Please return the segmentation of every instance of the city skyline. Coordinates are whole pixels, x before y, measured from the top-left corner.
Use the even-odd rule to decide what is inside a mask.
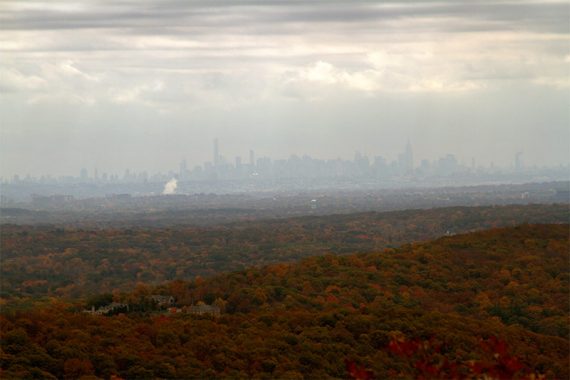
[[[21,177],[29,175],[33,177],[50,176],[74,176],[85,167],[90,173],[95,170],[111,174],[119,174],[128,169],[140,172],[145,171],[155,173],[168,172],[178,165],[181,160],[186,160],[189,167],[215,161],[213,153],[203,149],[207,145],[203,139],[197,143],[203,150],[198,157],[183,151],[178,154],[167,148],[163,150],[174,156],[171,161],[158,166],[150,165],[146,167],[141,164],[148,155],[132,156],[129,165],[111,167],[100,165],[95,162],[84,164],[77,164],[68,170],[52,171],[48,172],[39,170],[34,164],[25,172],[10,172],[6,170],[6,162],[2,162],[2,171],[0,171],[0,178],[10,178],[16,175]],[[452,154],[461,165],[472,167],[474,161],[477,168],[512,168],[517,166],[517,161],[528,167],[554,167],[570,165],[570,147],[568,153],[568,160],[564,160],[549,162],[540,161],[534,162],[523,149],[517,147],[509,151],[503,152],[500,159],[496,161],[484,154],[475,156],[465,154],[463,150],[434,152],[425,148],[422,143],[414,144],[415,167],[419,165],[423,159],[433,162]],[[397,161],[404,150],[400,147],[413,142],[410,137],[402,137],[398,143],[388,143],[389,148],[383,151],[370,149],[355,149],[350,153],[332,155],[320,154],[293,148],[287,153],[278,150],[279,155],[270,157],[275,160],[282,160],[297,156],[301,157],[306,156],[320,160],[352,160],[357,153],[367,156],[372,160],[377,156],[381,156],[389,161]],[[229,152],[220,153],[218,157],[234,163],[236,158],[240,158],[243,163],[250,163],[252,153],[256,152],[256,156],[269,157],[272,150],[265,148],[252,147],[252,144],[239,146],[235,143],[227,144],[233,139],[214,137],[212,143],[216,141],[222,148],[230,146]],[[425,151],[431,151],[431,155],[426,155]],[[188,156],[196,158],[188,160]],[[39,155],[36,159],[41,160]]]
[[[327,165],[356,164],[355,168],[372,171],[358,176],[382,176],[386,178],[448,175],[456,173],[515,173],[527,170],[554,169],[563,167],[570,169],[569,165],[536,166],[525,161],[523,152],[517,151],[510,165],[501,166],[492,162],[488,165],[477,164],[477,159],[461,160],[454,153],[444,152],[434,160],[415,156],[412,142],[408,138],[402,151],[393,158],[386,157],[380,154],[367,154],[356,151],[352,158],[333,157],[329,158],[316,158],[307,153],[301,154],[292,154],[285,158],[277,158],[265,155],[257,156],[254,149],[249,149],[247,159],[242,156],[227,157],[220,147],[220,139],[216,137],[212,141],[211,160],[200,162],[189,162],[183,157],[177,165],[164,170],[153,172],[145,169],[125,168],[115,171],[102,170],[96,167],[82,167],[76,174],[58,175],[43,173],[39,175],[15,174],[10,177],[0,176],[3,182],[15,182],[26,179],[35,181],[43,179],[44,181],[75,178],[84,182],[91,181],[146,181],[154,177],[160,181],[172,177],[182,180],[203,180],[222,179],[226,176],[232,179],[243,179],[259,175],[258,169],[271,167],[271,172],[274,165],[290,165],[291,162],[304,163],[312,162]],[[349,166],[342,170],[347,176],[352,168]],[[241,170],[239,177],[235,176],[236,171]],[[233,177],[228,171],[234,171]],[[314,172],[319,175],[318,168]],[[334,177],[329,171],[329,177]]]

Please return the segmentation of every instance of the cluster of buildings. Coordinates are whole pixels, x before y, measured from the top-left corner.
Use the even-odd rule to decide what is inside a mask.
[[[163,295],[150,295],[150,301],[155,311],[163,312],[169,314],[186,314],[202,316],[213,316],[217,317],[221,314],[221,310],[219,306],[215,305],[208,305],[201,302],[187,306],[178,307],[173,296]],[[128,303],[112,302],[111,303],[97,307],[93,306],[89,309],[83,310],[86,314],[107,316],[119,313],[127,313],[134,309],[139,310],[141,308],[136,306],[132,309]]]
[[[123,312],[129,312],[129,305],[124,303],[112,302],[113,303],[96,308],[92,305],[91,309],[85,310],[83,312],[88,314],[95,315],[109,315],[118,313]]]
[[[136,172],[127,168],[122,175],[101,173],[96,169],[90,171],[85,168],[80,170],[79,176],[56,177],[44,176],[39,178],[15,176],[11,179],[2,178],[2,185],[64,185],[70,187],[82,185],[137,185],[153,183],[164,183],[174,178],[182,182],[207,183],[234,181],[260,182],[265,181],[323,180],[374,181],[378,182],[425,181],[444,178],[469,178],[474,179],[492,176],[495,182],[498,176],[509,177],[522,175],[547,178],[555,181],[568,172],[568,165],[558,167],[546,168],[529,167],[524,165],[522,152],[517,152],[510,167],[498,167],[493,164],[486,167],[476,166],[474,158],[470,163],[460,163],[454,154],[447,154],[436,160],[415,160],[410,141],[395,160],[389,160],[381,156],[370,156],[356,152],[353,159],[319,159],[306,155],[293,155],[286,159],[274,159],[270,157],[257,157],[253,150],[249,150],[249,157],[245,160],[238,156],[231,160],[221,155],[218,139],[213,142],[213,153],[211,161],[191,167],[185,159],[181,161],[177,169],[164,173],[150,174],[146,171]],[[130,192],[130,188],[123,191]]]
[[[400,155],[397,161],[387,162],[383,157],[376,157],[372,160],[367,156],[357,152],[353,160],[333,159],[328,160],[316,159],[306,155],[301,156],[293,155],[286,159],[273,159],[269,157],[262,157],[256,158],[254,150],[250,150],[248,162],[243,161],[241,157],[236,157],[232,163],[219,153],[218,139],[214,140],[213,159],[190,170],[185,160],[180,163],[178,172],[176,174],[179,180],[185,181],[216,180],[264,179],[346,178],[381,177],[404,176],[412,176],[414,173],[412,148],[409,142],[407,146],[405,152]]]
[[[218,317],[221,313],[221,309],[215,305],[200,304],[196,305],[187,306],[179,307],[171,307],[167,309],[167,313],[172,314],[186,314],[202,316],[211,316]]]
[[[408,140],[403,152],[399,154],[397,160],[390,161],[381,156],[371,158],[366,155],[357,152],[352,160],[346,160],[338,158],[325,160],[313,158],[308,155],[299,156],[293,155],[286,159],[273,159],[269,157],[262,157],[256,158],[254,150],[249,150],[249,161],[245,161],[240,157],[236,157],[232,162],[220,154],[219,144],[216,138],[213,144],[213,160],[190,169],[185,160],[181,161],[177,172],[173,173],[181,181],[234,180],[258,178],[263,179],[272,179],[339,178],[356,179],[363,178],[388,180],[396,178],[422,178],[434,176],[449,176],[459,173],[475,173],[484,169],[476,168],[474,159],[470,166],[461,165],[454,154],[448,154],[435,161],[424,159],[416,165],[411,144]],[[517,153],[515,170],[521,171],[524,169],[522,164],[521,153]],[[493,171],[497,168],[493,166],[487,170]]]

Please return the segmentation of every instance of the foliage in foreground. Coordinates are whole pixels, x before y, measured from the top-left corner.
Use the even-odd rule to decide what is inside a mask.
[[[133,312],[110,317],[94,316],[75,311],[70,305],[55,301],[51,306],[2,315],[0,361],[2,378],[76,378],[89,375],[105,378],[116,376],[132,379],[157,378],[248,378],[253,377],[304,378],[391,378],[395,377],[454,378],[506,377],[525,378],[569,378],[568,303],[568,225],[525,225],[520,227],[460,235],[371,254],[311,257],[298,264],[282,264],[188,282],[177,281],[154,289],[141,284],[133,293],[114,296],[135,304],[155,292],[174,295],[180,305],[202,300],[209,303],[216,301],[225,307],[220,318]]]

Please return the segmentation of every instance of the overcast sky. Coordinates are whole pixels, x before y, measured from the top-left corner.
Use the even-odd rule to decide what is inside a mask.
[[[247,160],[249,150],[276,158],[305,153],[318,158],[352,158],[355,152],[395,159],[410,138],[416,159],[434,159],[452,152],[465,163],[512,165],[515,153],[522,150],[525,163],[543,165],[570,163],[570,76],[569,1],[326,1],[134,0],[50,1],[4,0],[0,2],[0,111],[1,175],[78,174],[81,167],[120,174],[124,169],[158,171],[176,169],[180,160],[186,158],[190,167],[212,158],[212,138],[219,137],[220,152],[232,162],[237,154]]]

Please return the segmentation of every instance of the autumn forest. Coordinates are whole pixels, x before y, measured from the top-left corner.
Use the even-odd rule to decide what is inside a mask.
[[[234,223],[206,227],[124,228],[74,228],[54,225],[2,226],[0,378],[74,379],[313,378],[383,379],[388,378],[569,378],[569,210],[567,205],[530,205],[526,206],[466,207],[302,217]]]

